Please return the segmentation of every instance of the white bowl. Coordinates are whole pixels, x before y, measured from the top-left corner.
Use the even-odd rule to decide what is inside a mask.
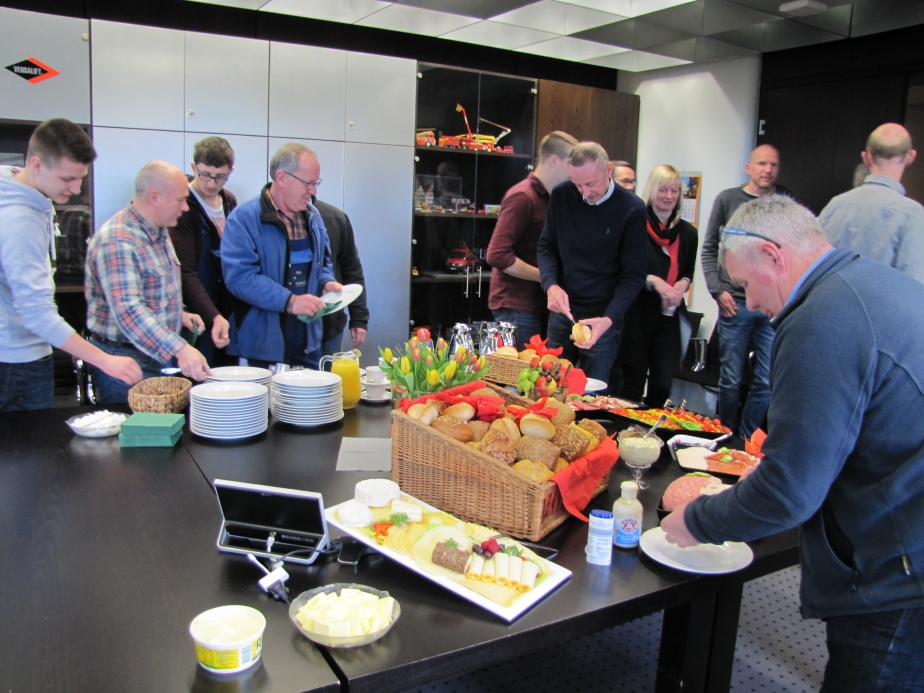
[[[75,425],[75,421],[83,415],[71,417],[66,422],[72,431],[81,436],[91,438],[96,438],[107,437],[119,434],[121,430],[121,423],[111,426],[102,428],[86,427],[82,427]]]
[[[319,593],[339,593],[344,588],[351,588],[376,595],[377,597],[382,598],[390,596],[387,591],[381,591],[364,585],[345,583],[335,583],[310,590],[302,593],[291,602],[289,610],[289,616],[296,628],[311,641],[324,646],[338,648],[348,648],[366,645],[379,639],[387,633],[398,619],[400,615],[400,604],[395,600],[391,621],[383,628],[370,634],[347,637],[324,636],[305,629],[296,617],[300,609],[311,599]]]

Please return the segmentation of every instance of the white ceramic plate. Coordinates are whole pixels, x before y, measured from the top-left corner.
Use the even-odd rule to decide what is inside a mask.
[[[319,426],[341,420],[344,415],[342,411],[339,414],[328,419],[320,420],[307,420],[292,418],[282,415],[278,416],[274,414],[274,418],[281,422],[302,426]]]
[[[266,387],[258,383],[246,382],[212,382],[194,386],[190,391],[190,398],[196,400],[247,400],[252,398],[267,397],[269,392]]]
[[[328,292],[320,297],[329,308],[326,314],[338,311],[351,304],[355,299],[361,295],[363,291],[363,287],[358,284],[348,284],[343,286],[342,291],[336,292]]]
[[[201,430],[191,429],[192,433],[201,437],[218,440],[237,440],[252,437],[261,433],[266,430],[268,426],[264,426],[258,430],[242,431],[229,434],[225,433],[215,432],[208,430]]]
[[[585,393],[592,393],[601,391],[605,390],[608,386],[606,382],[596,379],[592,378],[588,378],[585,388]]]
[[[726,542],[721,545],[699,545],[695,547],[681,548],[667,542],[664,530],[660,527],[655,527],[643,533],[640,540],[640,546],[643,552],[659,563],[685,572],[699,574],[721,574],[735,572],[748,566],[753,560],[753,552],[747,544],[740,542]]]
[[[391,401],[392,395],[390,390],[386,390],[386,392],[380,397],[373,397],[368,394],[364,389],[361,394],[361,400],[372,403],[381,403]]]
[[[255,367],[229,366],[223,367],[210,368],[212,375],[207,379],[210,381],[238,381],[261,382],[270,380],[272,375],[271,371],[267,369]]]
[[[272,377],[272,382],[283,389],[290,387],[295,389],[310,388],[334,388],[338,385],[342,386],[342,378],[338,375],[324,371],[304,370],[297,371],[287,371],[283,373],[277,374]]]

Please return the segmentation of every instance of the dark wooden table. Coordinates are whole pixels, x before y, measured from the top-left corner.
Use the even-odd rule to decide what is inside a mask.
[[[338,677],[352,693],[396,691],[492,665],[522,654],[663,610],[665,617],[659,656],[657,691],[728,691],[743,582],[798,562],[795,531],[752,543],[756,560],[747,570],[728,576],[695,576],[662,566],[636,551],[615,551],[611,567],[593,566],[585,562],[586,524],[571,519],[541,542],[562,551],[556,561],[574,572],[571,580],[511,625],[379,555],[366,556],[355,569],[321,558],[314,566],[290,566],[292,595],[325,583],[353,581],[387,590],[401,602],[402,618],[384,638],[368,647],[346,650],[314,648],[291,626],[284,606],[267,598],[255,584],[260,572],[242,557],[219,553],[214,546],[221,517],[210,483],[217,478],[320,491],[329,506],[350,498],[357,480],[388,474],[335,472],[341,437],[388,437],[391,421],[388,407],[361,405],[337,424],[306,430],[274,422],[266,433],[241,443],[209,441],[187,434],[175,449],[119,449],[117,438],[94,441],[74,437],[62,422],[76,410],[57,410],[0,417],[0,525],[6,529],[0,555],[0,691],[215,690],[218,679],[198,669],[186,627],[195,614],[219,604],[238,603],[257,607],[268,618],[263,661],[235,690],[272,691],[338,690]],[[642,493],[646,528],[657,524],[655,507],[665,486],[681,472],[665,455],[647,474],[652,487]],[[628,471],[617,464],[608,491],[593,502],[594,507],[610,508]]]

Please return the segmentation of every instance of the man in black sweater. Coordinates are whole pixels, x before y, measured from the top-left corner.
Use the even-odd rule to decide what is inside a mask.
[[[588,377],[606,382],[619,347],[623,316],[645,283],[647,265],[646,230],[646,208],[640,198],[615,184],[612,178],[612,166],[604,149],[595,142],[582,142],[575,147],[567,161],[571,180],[557,185],[551,193],[546,224],[538,244],[538,261],[542,288],[546,292],[550,314],[548,327],[549,347],[564,347],[563,356],[582,368]],[[591,338],[576,345],[571,335],[575,320],[591,328]]]

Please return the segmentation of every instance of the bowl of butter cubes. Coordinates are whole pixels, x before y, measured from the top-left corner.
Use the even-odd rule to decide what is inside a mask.
[[[66,423],[77,434],[85,437],[96,438],[112,436],[120,433],[122,423],[126,422],[127,416],[121,413],[115,413],[105,410],[83,415],[71,417]]]
[[[335,583],[304,592],[291,602],[289,610],[290,618],[300,632],[313,642],[329,647],[346,648],[361,646],[376,641],[388,632],[400,615],[400,607],[397,601],[386,592],[357,584]]]

